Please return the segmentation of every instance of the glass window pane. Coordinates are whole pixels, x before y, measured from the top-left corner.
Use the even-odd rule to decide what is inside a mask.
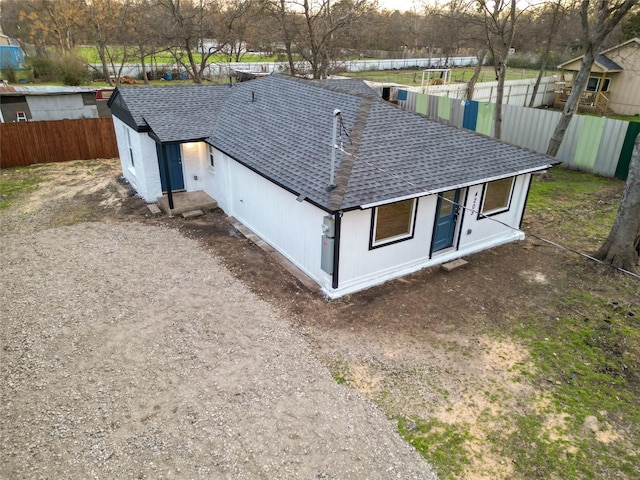
[[[439,213],[440,217],[448,215],[453,211],[454,204],[455,198],[456,190],[452,190],[441,193],[440,196],[444,198],[441,202],[440,212]]]
[[[486,187],[482,213],[490,212],[496,210],[508,209],[511,191],[513,182],[513,178],[505,179],[489,182]]]
[[[415,200],[407,200],[381,206],[376,208],[376,228],[374,238],[375,242],[396,237],[411,235],[412,230],[413,214]]]

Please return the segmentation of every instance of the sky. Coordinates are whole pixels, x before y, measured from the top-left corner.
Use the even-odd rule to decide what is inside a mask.
[[[403,11],[409,10],[415,5],[418,10],[422,10],[422,1],[418,0],[379,0],[379,5],[381,9],[385,8],[389,10],[395,10],[395,9]]]

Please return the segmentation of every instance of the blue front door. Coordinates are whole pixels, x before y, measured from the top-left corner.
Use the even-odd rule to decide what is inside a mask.
[[[169,169],[170,181],[172,191],[180,190],[184,190],[184,180],[182,168],[181,149],[179,144],[166,144],[165,147]],[[162,162],[162,146],[156,142],[157,153],[163,194],[167,190],[165,172],[164,166]]]
[[[454,240],[456,228],[456,223],[459,207],[460,193],[460,189],[456,189],[441,193],[438,197],[436,212],[436,219],[433,240],[432,252],[436,252],[448,248],[452,246]]]

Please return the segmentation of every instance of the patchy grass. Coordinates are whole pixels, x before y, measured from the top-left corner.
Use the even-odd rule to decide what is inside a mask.
[[[533,232],[553,237],[551,239],[588,252],[605,240],[616,216],[624,184],[622,180],[596,176],[592,174],[561,168],[554,168],[544,177],[534,178],[525,213],[525,231],[530,228],[530,222],[534,221],[538,225]]]
[[[469,430],[463,426],[447,424],[434,420],[426,422],[404,418],[399,418],[398,423],[398,429],[400,433],[412,446],[435,466],[441,479],[449,479],[458,478],[464,468],[469,462],[466,444],[470,437]]]
[[[33,171],[37,166],[35,167],[27,167],[12,169],[12,175],[7,175],[4,171],[0,178],[0,210],[9,209],[21,196],[38,188],[43,178],[33,175]]]
[[[493,440],[503,454],[512,457],[516,468],[523,478],[572,478],[637,478],[640,473],[640,464],[637,454],[640,450],[640,370],[640,305],[623,301],[609,300],[610,296],[578,291],[568,291],[562,297],[563,308],[575,313],[567,316],[548,318],[531,317],[513,330],[513,335],[520,338],[530,350],[535,369],[521,372],[539,388],[535,401],[545,408],[516,417],[514,429],[503,434],[495,433]],[[552,416],[564,419],[551,429],[544,427],[546,419]]]
[[[568,279],[557,290],[546,310],[521,318],[507,332],[529,350],[532,364],[521,370],[523,380],[534,384],[536,392],[526,409],[504,424],[503,428],[489,431],[488,437],[498,453],[512,459],[517,478],[558,478],[567,479],[610,478],[638,478],[640,474],[640,315],[640,284],[631,278],[610,274],[590,265],[575,264],[564,266]],[[550,179],[537,179],[532,187],[527,214],[535,224],[551,224],[547,231],[558,237],[593,247],[606,237],[616,214],[623,182],[565,169],[553,169]]]
[[[347,362],[343,360],[335,360],[331,365],[330,371],[333,378],[338,384],[348,384],[352,375],[352,373]]]
[[[640,478],[640,284],[634,279],[609,272],[568,253],[564,262],[554,266],[563,273],[546,289],[537,309],[523,313],[505,312],[499,324],[481,328],[472,327],[466,338],[484,335],[497,340],[506,339],[524,351],[522,362],[515,360],[500,382],[484,381],[486,403],[476,401],[471,424],[468,416],[462,419],[456,404],[443,403],[443,408],[454,410],[445,423],[437,419],[441,408],[432,417],[411,415],[398,416],[396,411],[387,410],[388,415],[398,419],[399,433],[434,465],[441,478],[561,479]],[[530,195],[526,220],[531,229],[552,239],[575,244],[593,250],[607,234],[615,217],[624,182],[564,169],[554,169],[549,177],[535,179]],[[528,395],[515,396],[509,382],[523,386]],[[465,351],[458,349],[457,354],[463,358]]]

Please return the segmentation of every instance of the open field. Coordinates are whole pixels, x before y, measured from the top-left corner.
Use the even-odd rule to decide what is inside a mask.
[[[219,210],[193,220],[149,216],[146,206],[119,181],[119,163],[114,159],[9,169],[2,172],[0,220],[3,234],[31,235],[40,232],[50,239],[49,228],[81,225],[90,222],[131,225],[132,230],[161,227],[175,230],[174,242],[196,242],[257,297],[271,305],[329,371],[335,383],[374,402],[397,427],[398,432],[435,467],[441,479],[632,479],[640,477],[640,282],[532,238],[467,257],[470,265],[448,273],[432,268],[332,302],[308,291],[272,258],[233,229]],[[547,179],[535,178],[522,229],[585,252],[593,252],[604,239],[613,221],[624,184],[616,180],[555,168]],[[163,413],[151,420],[161,429]],[[204,285],[199,296],[212,295]],[[190,395],[188,384],[181,384],[185,395]],[[184,341],[177,331],[173,341]]]
[[[100,63],[100,58],[96,48],[91,46],[76,47],[76,53],[88,63]],[[277,56],[268,56],[263,54],[247,52],[241,58],[240,62],[267,62],[278,61]],[[175,59],[170,52],[159,52],[152,57],[147,55],[146,60],[147,64],[151,64],[151,59],[155,63],[163,64],[164,63],[175,63]],[[229,61],[225,55],[221,54],[217,54],[210,57],[209,61],[212,63],[218,62],[225,63]],[[112,48],[115,62],[120,62],[124,51],[122,48]],[[196,52],[193,56],[197,62],[201,62],[201,54]],[[131,61],[139,61],[138,58],[133,57]],[[184,61],[188,61],[185,55]]]
[[[343,73],[342,75],[355,78],[361,78],[372,81],[394,83],[411,86],[420,86],[422,82],[422,69],[414,70],[373,71]],[[538,74],[538,70],[508,68],[507,73],[506,80],[515,80],[532,78],[536,78]],[[473,68],[467,67],[452,68],[452,76],[451,83],[463,83],[469,80],[473,73]],[[495,81],[495,73],[492,67],[483,67],[482,71],[478,80],[479,83],[484,82]],[[555,72],[549,71],[544,75],[551,75]]]

